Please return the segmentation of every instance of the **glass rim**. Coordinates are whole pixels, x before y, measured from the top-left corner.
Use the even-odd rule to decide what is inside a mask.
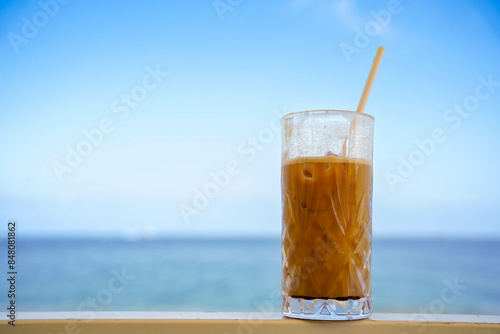
[[[317,110],[310,110],[295,112],[284,115],[281,119],[283,120],[294,117],[295,116],[309,114],[319,114],[348,113],[355,114],[360,116],[367,117],[373,120],[374,120],[374,117],[368,114],[355,111],[344,110],[324,109],[319,109]]]

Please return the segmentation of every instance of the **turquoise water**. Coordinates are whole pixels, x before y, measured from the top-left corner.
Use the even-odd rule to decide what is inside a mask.
[[[74,311],[78,310],[133,311],[256,311],[260,308],[267,311],[279,311],[280,267],[281,263],[279,239],[239,240],[163,240],[128,242],[124,241],[63,240],[18,240],[18,311]],[[500,241],[374,240],[372,261],[374,312],[470,313],[500,314]],[[7,284],[3,279],[0,289],[7,291]]]

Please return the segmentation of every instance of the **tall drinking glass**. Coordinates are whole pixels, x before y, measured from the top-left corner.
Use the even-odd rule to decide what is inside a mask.
[[[372,310],[371,287],[372,211],[372,163],[374,118],[366,114],[349,111],[327,110],[296,112],[282,118],[282,312],[287,317],[318,320],[350,320],[370,317]]]

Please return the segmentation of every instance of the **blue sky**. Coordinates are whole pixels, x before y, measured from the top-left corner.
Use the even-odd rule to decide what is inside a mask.
[[[280,235],[280,134],[271,129],[277,114],[312,109],[355,109],[378,45],[387,47],[366,111],[375,117],[373,230],[375,235],[449,237],[480,236],[500,236],[500,179],[496,173],[499,162],[500,87],[481,88],[481,92],[490,94],[458,120],[447,110],[471,100],[482,80],[500,82],[500,6],[492,1],[466,1],[450,5],[429,1],[264,1],[218,2],[219,13],[211,1],[124,1],[118,3],[72,0],[65,4],[45,1],[7,1],[0,5],[0,88],[2,95],[0,102],[0,220],[18,219],[21,233],[28,235],[115,235],[131,237],[158,235]],[[212,181],[209,173],[224,170],[231,160],[239,164],[238,173],[186,223],[179,211],[180,204],[193,206],[194,189],[201,190]],[[400,158],[407,159],[419,149],[415,142],[431,138],[435,129],[442,130],[447,140],[434,146],[433,152],[392,188],[386,180],[388,173],[397,174]],[[111,128],[78,164],[59,179],[54,171],[54,162],[64,164],[69,148],[74,150],[87,139],[82,132],[96,130],[104,119]],[[249,137],[258,137],[269,135],[253,156]],[[339,45],[358,47],[347,60]],[[375,16],[391,12],[389,23],[376,23]],[[369,31],[362,43],[356,44],[356,31]],[[168,73],[155,82],[150,72]],[[137,97],[127,107],[126,96]]]

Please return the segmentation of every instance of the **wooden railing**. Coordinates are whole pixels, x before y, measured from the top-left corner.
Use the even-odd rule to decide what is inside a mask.
[[[290,334],[301,333],[313,334],[318,333],[331,333],[416,334],[495,333],[500,333],[500,316],[487,315],[403,314],[375,314],[369,319],[353,321],[313,321],[284,318],[280,313],[218,313],[148,312],[39,312],[21,312],[16,315],[15,326],[7,324],[8,319],[0,321],[0,333],[33,334],[76,334],[99,333],[121,334],[144,333],[153,334],[160,333],[227,334],[276,333]],[[3,319],[7,319],[7,314],[3,312]]]

